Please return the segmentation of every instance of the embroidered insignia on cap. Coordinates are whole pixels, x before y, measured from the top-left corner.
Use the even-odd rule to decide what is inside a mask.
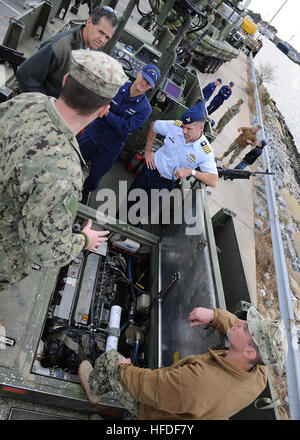
[[[182,125],[182,121],[178,120],[175,120],[174,123],[174,125],[178,126],[176,127],[181,127]]]

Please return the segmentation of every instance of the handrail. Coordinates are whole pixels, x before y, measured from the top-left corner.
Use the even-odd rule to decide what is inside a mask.
[[[289,401],[290,416],[292,420],[300,420],[300,355],[297,336],[298,330],[294,315],[291,298],[291,294],[285,257],[280,228],[278,212],[275,195],[272,175],[265,175],[266,190],[269,212],[269,216],[273,247],[275,269],[277,281],[279,305],[281,318],[284,322],[286,328],[288,341],[288,355],[286,365],[286,371]],[[252,82],[254,85],[254,93],[257,115],[257,121],[262,128],[263,135],[265,135],[259,96],[258,93],[255,69],[252,54],[248,56],[252,71]],[[263,159],[264,167],[270,170],[272,169],[268,152],[267,145],[263,150]]]

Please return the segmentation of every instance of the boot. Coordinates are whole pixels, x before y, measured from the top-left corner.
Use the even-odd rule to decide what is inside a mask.
[[[93,370],[93,368],[90,362],[86,360],[85,360],[79,364],[78,375],[80,382],[86,393],[88,399],[91,404],[97,404],[101,400],[101,396],[92,393],[90,389],[88,381],[89,377]]]

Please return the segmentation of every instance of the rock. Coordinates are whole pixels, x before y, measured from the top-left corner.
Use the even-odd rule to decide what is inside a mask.
[[[260,208],[255,209],[256,214],[261,217],[265,218],[267,215],[267,214],[265,210],[266,209],[263,209],[259,207]]]
[[[294,244],[295,248],[298,258],[300,258],[300,232],[294,232],[293,237]]]
[[[259,220],[260,219],[256,219],[255,221],[255,225],[261,232],[264,228],[264,224],[263,221]]]
[[[293,275],[290,274],[289,277],[290,288],[291,288],[293,294],[296,298],[300,300],[300,287],[298,283],[295,280],[293,276]]]
[[[261,296],[261,297],[265,297],[266,295],[266,294],[265,290],[261,289],[260,288],[259,292]]]
[[[299,272],[300,274],[300,265],[298,263],[294,262],[292,264],[292,268],[294,272]]]
[[[296,321],[300,322],[300,301],[292,301],[292,305],[294,313],[295,319]]]

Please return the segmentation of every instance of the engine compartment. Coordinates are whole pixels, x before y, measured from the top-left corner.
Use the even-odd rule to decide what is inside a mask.
[[[118,233],[111,232],[107,241],[98,248],[98,254],[85,249],[69,264],[61,269],[58,275],[39,344],[33,365],[33,373],[48,376],[73,382],[79,382],[77,374],[79,364],[83,359],[87,359],[93,364],[100,354],[113,348],[126,357],[130,357],[133,364],[142,367],[147,366],[147,357],[145,351],[150,312],[153,304],[149,290],[150,282],[150,248],[143,245]],[[80,229],[80,223],[75,222],[74,228]]]

